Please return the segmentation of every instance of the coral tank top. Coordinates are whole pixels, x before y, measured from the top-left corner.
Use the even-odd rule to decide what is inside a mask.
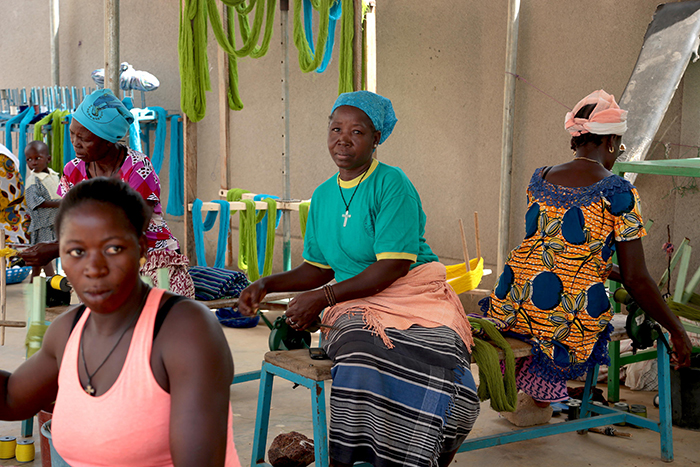
[[[52,420],[52,441],[58,453],[72,467],[104,466],[145,467],[173,466],[169,442],[170,408],[171,396],[158,385],[150,367],[154,322],[164,289],[152,289],[136,325],[122,370],[112,387],[105,393],[97,397],[89,396],[81,386],[78,375],[79,344],[83,328],[91,310],[86,309],[69,337],[64,353],[58,379],[59,389]],[[229,404],[226,461],[226,467],[241,467],[233,440],[232,413]]]

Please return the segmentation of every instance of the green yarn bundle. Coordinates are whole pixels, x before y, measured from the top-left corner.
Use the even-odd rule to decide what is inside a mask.
[[[47,144],[50,148],[52,157],[50,167],[62,176],[64,165],[63,158],[64,131],[62,122],[65,117],[71,113],[69,110],[55,110],[34,124],[33,140],[43,141],[43,137],[41,130],[44,125],[51,124],[51,131],[48,136]]]
[[[244,202],[247,209],[240,211],[239,236],[239,244],[238,267],[246,272],[250,281],[255,281],[261,277],[258,267],[256,224],[262,220],[267,212],[268,216],[266,247],[262,276],[264,277],[270,275],[272,271],[274,253],[275,231],[275,221],[277,213],[277,202],[271,198],[266,198],[262,201],[267,203],[268,207],[267,211],[262,210],[256,214],[255,204],[254,200],[242,199],[242,195],[250,191],[242,189],[232,189],[227,192],[227,202]]]
[[[238,86],[238,59],[247,56],[259,58],[265,55],[269,49],[273,28],[277,0],[233,0],[222,0],[226,6],[228,31],[224,30],[222,20],[215,0],[184,0],[184,6],[180,11],[180,21],[178,47],[181,88],[181,108],[192,122],[200,121],[206,114],[206,91],[211,90],[207,49],[207,22],[211,24],[216,40],[229,56],[229,74],[228,105],[233,110],[243,110],[243,105]],[[306,39],[301,18],[302,0],[294,0],[293,25],[293,41],[298,50],[300,68],[304,72],[314,71],[322,63],[328,34],[329,11],[335,0],[311,0],[312,5],[319,13],[320,21],[315,53],[312,54]],[[339,93],[353,91],[352,51],[354,28],[354,13],[352,0],[344,0],[342,6],[339,70]],[[243,44],[240,49],[236,49],[236,19]],[[254,10],[254,18],[251,26],[249,16]],[[258,44],[263,31],[262,43]]]
[[[475,347],[471,350],[479,369],[479,380],[478,395],[481,401],[491,399],[491,408],[500,412],[513,412],[517,405],[517,389],[515,379],[515,362],[514,355],[510,346],[505,339],[492,323],[484,319],[469,317],[470,322],[474,328],[483,330],[494,344],[503,350],[505,357],[505,373],[502,373],[497,350],[492,344],[480,339],[474,338]]]

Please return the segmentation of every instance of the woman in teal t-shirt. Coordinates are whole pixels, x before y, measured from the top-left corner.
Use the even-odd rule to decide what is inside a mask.
[[[329,435],[331,465],[341,466],[363,461],[378,467],[448,465],[473,425],[480,407],[470,368],[471,331],[461,303],[445,279],[445,269],[424,239],[426,218],[416,189],[401,169],[383,164],[372,157],[375,148],[386,140],[397,121],[390,100],[373,93],[362,91],[340,95],[333,106],[328,129],[328,148],[339,172],[318,187],[313,194],[305,236],[303,263],[293,270],[259,279],[240,294],[239,311],[252,315],[268,292],[305,291],[290,302],[286,315],[288,324],[298,330],[314,324],[323,310],[323,323],[328,326],[323,347],[334,362]]]

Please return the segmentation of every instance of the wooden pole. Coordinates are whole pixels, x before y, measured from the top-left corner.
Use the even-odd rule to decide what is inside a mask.
[[[60,74],[59,59],[59,0],[49,0],[50,8],[50,44],[51,66],[51,82],[52,86],[58,86]]]
[[[363,20],[362,9],[362,0],[353,0],[354,10],[354,24],[353,47],[353,86],[355,91],[362,90],[363,78],[362,66],[363,60],[363,41],[362,24]]]
[[[377,72],[376,49],[376,1],[370,0],[368,3],[368,9],[365,18],[366,46],[366,90],[377,93]]]
[[[477,258],[481,258],[480,240],[479,231],[479,227],[478,212],[475,211],[474,214],[475,235],[476,249],[477,253],[476,256]]]
[[[0,303],[1,317],[2,321],[6,321],[6,268],[7,264],[5,255],[0,256]],[[5,249],[5,236],[4,232],[0,232],[0,250]],[[5,327],[2,327],[0,334],[0,346],[4,346],[5,340]]]
[[[119,70],[120,66],[119,31],[120,26],[119,15],[119,4],[120,0],[105,0],[104,11],[105,9],[105,33],[104,48],[105,70],[104,85],[105,89],[111,89],[115,96],[119,97]]]
[[[228,89],[229,85],[228,74],[228,55],[219,45],[217,54],[218,62],[218,81],[219,109],[220,161],[220,181],[222,190],[229,190],[228,161],[230,150],[230,138],[228,98]],[[225,260],[225,265],[230,267],[233,263],[232,238],[233,236],[229,235]],[[227,13],[228,9],[222,1],[219,5],[219,11],[221,15],[224,31],[228,26]]]
[[[194,237],[191,212],[188,207],[193,203],[197,196],[197,123],[190,120],[187,115],[183,115],[184,160],[184,202],[185,206],[184,215],[184,248],[185,254],[190,260],[190,264],[196,264]]]
[[[462,219],[460,217],[459,222],[463,250],[463,254],[465,261],[465,266],[467,272],[471,271],[468,251],[466,237],[465,233],[464,226]]]

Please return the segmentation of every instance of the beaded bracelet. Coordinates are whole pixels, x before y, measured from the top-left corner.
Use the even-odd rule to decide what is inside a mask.
[[[334,306],[337,302],[331,285],[324,285],[323,288],[329,306]]]

